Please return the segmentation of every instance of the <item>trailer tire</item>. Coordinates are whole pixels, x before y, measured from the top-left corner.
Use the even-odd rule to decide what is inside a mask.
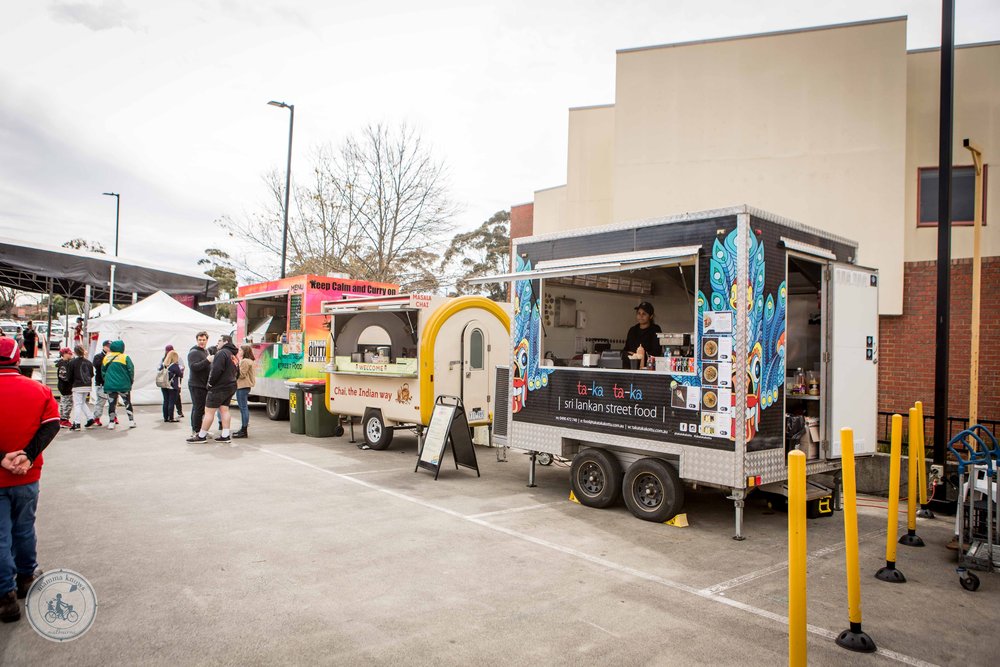
[[[393,429],[387,428],[382,417],[380,410],[368,408],[365,412],[363,420],[363,431],[365,442],[370,449],[377,450],[386,450],[390,445],[393,438]]]
[[[288,400],[270,397],[266,403],[266,412],[269,419],[273,421],[283,421],[289,419],[289,404]]]
[[[622,472],[616,457],[600,449],[589,448],[580,452],[574,457],[571,467],[571,482],[573,493],[581,505],[597,508],[605,508],[615,503],[621,491]]]
[[[623,497],[628,508],[633,515],[643,520],[660,523],[667,521],[674,517],[683,507],[684,495],[683,487],[676,469],[673,465],[654,458],[645,458],[637,461],[630,466],[624,477],[623,490]]]

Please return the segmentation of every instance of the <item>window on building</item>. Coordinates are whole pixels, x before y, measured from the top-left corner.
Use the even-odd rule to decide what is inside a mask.
[[[952,225],[970,225],[974,222],[975,168],[971,165],[965,166],[954,166],[952,176]],[[918,168],[918,226],[938,226],[938,205],[939,171],[937,167]],[[983,224],[986,225],[986,199],[988,167],[983,165],[983,189],[982,196]]]

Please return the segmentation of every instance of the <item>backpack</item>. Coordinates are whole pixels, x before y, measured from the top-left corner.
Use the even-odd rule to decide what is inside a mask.
[[[172,389],[172,385],[170,377],[169,367],[163,366],[157,373],[155,383],[157,387],[168,389]]]

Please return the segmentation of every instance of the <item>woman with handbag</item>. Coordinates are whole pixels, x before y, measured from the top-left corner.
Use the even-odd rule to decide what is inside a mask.
[[[255,356],[251,345],[245,344],[240,348],[236,397],[241,416],[241,426],[239,431],[233,433],[233,438],[244,438],[248,437],[247,431],[249,420],[248,398],[251,390],[255,383],[255,370],[254,366]]]
[[[179,356],[177,352],[171,349],[164,358],[159,368],[157,376],[157,384],[161,389],[163,397],[163,421],[169,423],[179,421],[174,416],[174,411],[179,396],[181,379],[184,371],[179,362]]]

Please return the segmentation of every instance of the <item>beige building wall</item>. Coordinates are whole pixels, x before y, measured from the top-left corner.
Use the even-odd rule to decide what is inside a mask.
[[[918,227],[918,168],[938,166],[940,49],[911,52],[907,59],[907,133],[905,187],[905,261],[937,260],[937,227]],[[971,154],[962,145],[962,140],[969,137],[983,153],[984,161],[993,170],[1000,160],[1000,42],[957,48],[955,52],[953,165],[972,165]],[[997,170],[988,177],[986,197],[986,225],[982,231],[982,252],[984,256],[1000,256],[1000,174]],[[952,232],[952,257],[972,257],[972,227],[954,226]]]
[[[576,228],[610,224],[612,220],[614,147],[615,133],[615,109],[613,105],[570,109],[567,165],[566,206],[567,223]]]
[[[895,20],[727,40],[622,51],[618,53],[617,70],[613,220],[623,221],[746,203],[858,241],[859,262],[881,270],[880,304],[883,315],[902,312],[904,185],[906,104],[906,20]]]

